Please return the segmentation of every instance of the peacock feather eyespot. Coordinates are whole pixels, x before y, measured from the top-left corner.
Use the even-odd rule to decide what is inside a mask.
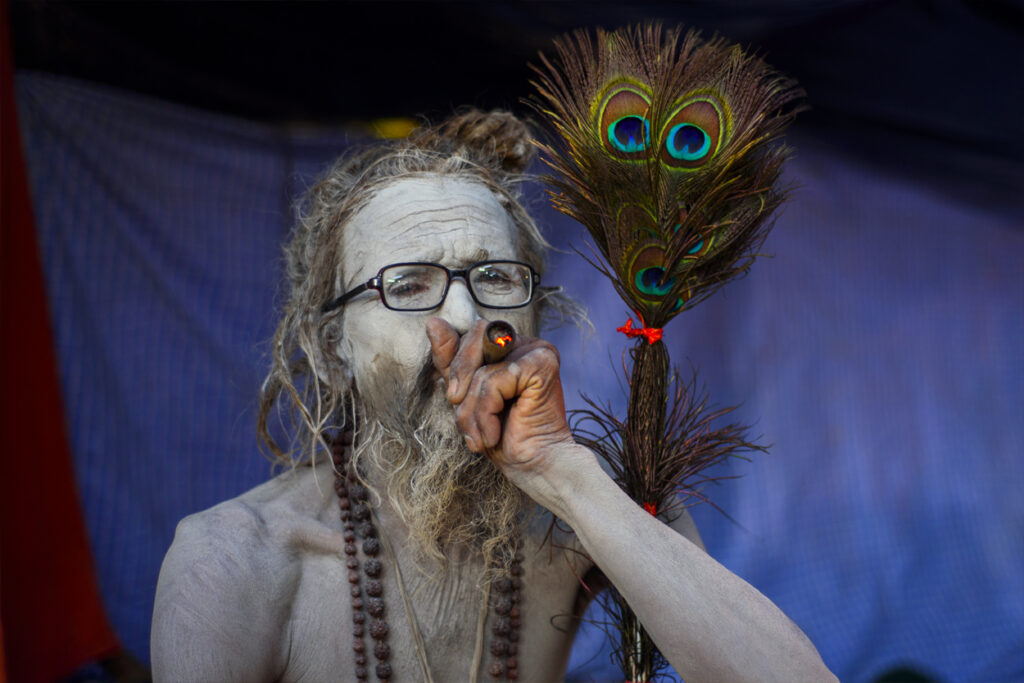
[[[606,89],[597,112],[598,129],[603,147],[612,155],[622,160],[640,160],[648,158],[651,144],[651,124],[649,118],[650,98],[637,84],[626,82],[619,82]]]
[[[707,156],[711,145],[711,138],[704,130],[694,124],[688,123],[679,123],[669,131],[666,141],[666,150],[673,158],[683,161],[698,161]]]
[[[650,122],[640,116],[629,115],[612,122],[609,126],[606,134],[609,142],[613,147],[624,153],[631,154],[644,151],[650,145]]]
[[[636,302],[653,310],[667,302],[669,298],[675,299],[673,292],[676,288],[676,276],[668,272],[669,265],[665,260],[665,245],[657,240],[648,240],[635,246],[624,263],[623,281],[631,285],[629,289]]]
[[[667,277],[664,269],[657,266],[653,266],[638,270],[634,278],[635,285],[641,293],[654,296],[664,296],[670,292],[676,280],[671,277]]]
[[[695,243],[688,248],[683,256],[684,261],[691,262],[705,255],[711,250],[715,243],[716,233],[697,235]]]
[[[716,96],[707,93],[690,98],[677,107],[662,128],[660,157],[663,163],[670,167],[685,170],[693,170],[701,167],[719,151],[726,133],[727,122],[723,107]]]

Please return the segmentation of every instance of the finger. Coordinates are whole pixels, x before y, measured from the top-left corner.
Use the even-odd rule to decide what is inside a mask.
[[[446,382],[449,378],[449,367],[458,349],[460,338],[457,332],[448,322],[441,318],[434,317],[427,320],[426,325],[426,332],[431,346],[433,363]]]
[[[505,410],[511,401],[519,401],[518,406],[523,408],[530,403],[529,414],[541,405],[548,404],[564,414],[564,403],[557,380],[558,356],[556,348],[541,340],[533,340],[529,349],[525,349],[515,358],[500,364],[487,366],[477,371],[470,389],[456,411],[459,427],[483,451],[500,445],[503,437]],[[552,423],[549,425],[534,425],[535,429],[558,428],[556,422],[538,413],[532,415],[531,420],[538,418]]]
[[[462,337],[457,350],[448,367],[449,371],[447,396],[449,401],[457,405],[465,399],[475,372],[480,368],[483,363],[482,357],[483,333],[489,321],[478,319]]]
[[[456,424],[467,438],[467,443],[473,451],[480,452],[497,444],[501,438],[501,415],[504,411],[506,399],[514,398],[515,383],[508,383],[507,369],[502,366],[485,366],[477,370],[463,399],[456,406]],[[496,382],[495,377],[501,377]]]

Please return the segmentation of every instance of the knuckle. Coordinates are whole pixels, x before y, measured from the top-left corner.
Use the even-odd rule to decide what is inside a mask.
[[[532,351],[531,355],[533,355],[538,363],[544,365],[552,365],[556,367],[560,365],[560,357],[556,347],[548,342],[542,342],[537,348]]]

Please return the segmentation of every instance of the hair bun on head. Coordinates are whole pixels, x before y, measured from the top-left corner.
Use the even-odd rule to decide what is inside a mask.
[[[453,116],[434,127],[424,128],[414,133],[411,138],[415,143],[423,146],[465,155],[474,161],[489,162],[510,173],[523,173],[535,155],[532,136],[525,123],[510,112],[498,110],[487,112],[476,109],[470,109]]]

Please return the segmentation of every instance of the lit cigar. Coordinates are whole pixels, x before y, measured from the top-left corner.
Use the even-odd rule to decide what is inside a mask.
[[[483,359],[485,364],[491,364],[500,362],[506,357],[513,347],[515,339],[515,330],[510,324],[504,321],[492,321],[485,329],[483,347]]]

